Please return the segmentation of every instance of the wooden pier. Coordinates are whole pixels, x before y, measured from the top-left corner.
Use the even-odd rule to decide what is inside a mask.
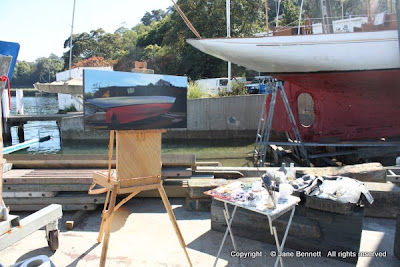
[[[13,126],[18,126],[18,137],[20,143],[25,141],[24,134],[24,124],[30,121],[56,121],[58,126],[63,118],[67,118],[82,117],[84,112],[74,112],[76,113],[60,114],[50,114],[28,115],[11,115],[4,121],[6,121],[3,125],[3,139],[5,143],[12,143],[11,128]]]

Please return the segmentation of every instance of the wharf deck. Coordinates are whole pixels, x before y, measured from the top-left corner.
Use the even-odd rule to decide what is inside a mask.
[[[51,203],[61,204],[64,210],[95,210],[99,204],[103,204],[105,200],[105,194],[95,195],[88,195],[88,191],[92,181],[93,172],[100,169],[13,169],[3,174],[3,182],[4,200],[6,204],[13,211],[28,211],[37,210]],[[190,177],[179,176],[179,170],[173,169],[163,170],[165,191],[169,197],[182,197],[186,196],[187,186],[187,179]],[[160,195],[157,190],[150,190],[139,193],[138,197],[156,197]],[[188,171],[185,167],[184,173],[182,173],[187,175]]]
[[[12,115],[7,118],[7,123],[11,124],[20,123],[22,122],[25,123],[29,121],[56,121],[60,120],[64,118],[78,117],[82,117],[84,113],[80,112],[75,112],[77,113],[59,114],[49,114],[29,115]]]

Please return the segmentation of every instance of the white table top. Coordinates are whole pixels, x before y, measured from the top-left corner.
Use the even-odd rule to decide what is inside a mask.
[[[250,207],[243,204],[239,202],[234,202],[224,199],[216,197],[213,199],[223,202],[236,206],[249,210],[268,216],[272,221],[289,211],[300,202],[300,198],[298,197],[293,196],[289,196],[288,200],[284,203],[280,204],[280,203],[276,204],[276,208],[274,209],[259,210],[254,207]]]

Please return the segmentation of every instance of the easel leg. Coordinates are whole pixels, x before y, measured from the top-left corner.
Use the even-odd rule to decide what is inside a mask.
[[[109,241],[111,228],[114,214],[114,209],[116,201],[117,193],[117,186],[114,186],[114,188],[112,191],[110,199],[110,205],[108,210],[106,214],[103,215],[107,215],[106,222],[104,226],[105,230],[105,235],[102,250],[100,262],[100,266],[103,267],[105,266],[106,258],[108,249],[108,245]]]
[[[180,243],[183,249],[187,259],[190,266],[192,266],[192,264],[186,249],[186,245],[182,235],[179,228],[178,224],[177,224],[175,216],[170,205],[169,201],[162,184],[161,184],[159,188],[158,189],[164,205],[168,214],[170,218],[170,220],[173,226]]]
[[[106,198],[104,203],[104,207],[102,213],[102,219],[99,231],[99,234],[97,239],[98,243],[101,243],[103,238],[104,231],[104,227],[106,224],[108,216],[107,209],[107,207],[109,203],[110,191],[112,190],[108,190],[107,193]]]

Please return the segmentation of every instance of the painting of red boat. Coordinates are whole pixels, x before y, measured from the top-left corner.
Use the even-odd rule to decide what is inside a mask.
[[[106,109],[106,123],[112,123],[115,125],[133,122],[138,121],[152,117],[158,116],[162,114],[167,113],[174,103],[176,98],[172,97],[164,96],[139,96],[135,97],[123,97],[101,98],[97,98],[89,99],[88,102],[92,104],[100,107]]]
[[[177,76],[146,74],[117,72],[89,71],[85,71],[84,75],[85,119],[85,126],[89,128],[123,130],[137,129],[182,128],[186,128],[186,110],[187,78]]]

